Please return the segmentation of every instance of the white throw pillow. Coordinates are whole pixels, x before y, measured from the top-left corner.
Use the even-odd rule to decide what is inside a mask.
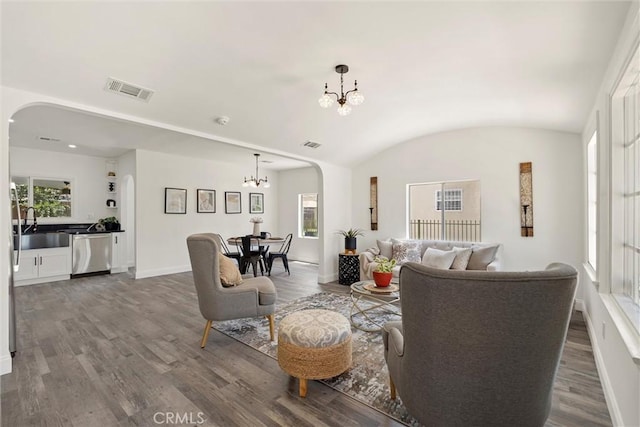
[[[456,257],[456,252],[452,250],[453,251],[444,251],[432,248],[427,248],[422,259],[422,264],[428,267],[438,269],[450,269],[454,260]]]
[[[451,266],[451,269],[456,270],[466,270],[470,258],[472,254],[472,248],[467,248],[455,247],[452,249],[456,256]]]
[[[386,257],[387,259],[391,259],[393,256],[393,243],[389,240],[377,240],[377,245],[379,249],[379,255]]]
[[[421,262],[421,241],[405,240],[405,241],[393,239],[392,240],[393,245],[392,258],[397,260],[397,265],[401,265],[407,262]]]

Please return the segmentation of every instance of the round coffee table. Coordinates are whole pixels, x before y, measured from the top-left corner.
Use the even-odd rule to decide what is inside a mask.
[[[350,297],[351,295],[352,306],[350,312],[350,318],[351,324],[356,328],[368,332],[376,332],[381,330],[386,321],[382,322],[374,318],[373,310],[380,310],[397,316],[401,316],[400,308],[396,305],[400,300],[400,293],[397,284],[390,284],[388,288],[377,288],[373,281],[359,281],[354,283],[350,286],[351,290]]]

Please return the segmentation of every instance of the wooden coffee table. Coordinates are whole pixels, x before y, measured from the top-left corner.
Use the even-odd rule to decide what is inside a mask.
[[[350,312],[350,318],[351,324],[356,328],[368,332],[376,332],[381,330],[384,324],[374,318],[372,311],[377,310],[381,310],[397,316],[401,316],[401,311],[397,304],[400,300],[400,294],[398,285],[391,283],[387,289],[375,287],[374,281],[359,281],[352,284],[350,293],[352,304]],[[366,325],[372,323],[373,327]]]

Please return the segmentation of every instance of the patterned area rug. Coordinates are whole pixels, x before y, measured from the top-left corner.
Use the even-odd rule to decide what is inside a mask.
[[[407,425],[419,425],[407,412],[399,399],[391,400],[389,396],[388,373],[384,358],[382,336],[380,332],[365,332],[352,327],[353,364],[351,369],[339,376],[321,381],[336,390],[346,394],[367,405],[382,412]],[[227,335],[277,360],[277,343],[269,341],[268,323],[266,319],[244,319],[221,322],[214,322],[214,328]],[[318,293],[277,307],[276,316],[276,324],[289,313],[305,309],[326,309],[336,311],[349,318],[352,305],[350,297],[331,293]],[[399,320],[399,316],[378,309],[368,312],[371,319],[381,325],[390,320]],[[376,325],[363,323],[364,328],[370,328]]]

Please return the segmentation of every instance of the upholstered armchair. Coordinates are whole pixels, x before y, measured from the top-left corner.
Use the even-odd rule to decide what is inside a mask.
[[[187,243],[198,299],[200,312],[207,321],[200,347],[205,348],[212,321],[221,321],[242,318],[266,316],[269,322],[270,338],[274,341],[274,317],[276,298],[276,289],[270,278],[264,277],[246,278],[240,285],[229,287],[223,287],[220,278],[219,258],[224,256],[220,249],[219,235],[211,233],[190,235],[187,239]]]
[[[389,371],[391,398],[395,399],[396,390],[410,414],[423,424],[433,426],[461,426],[480,425],[503,426],[543,426],[550,412],[553,385],[569,324],[577,283],[577,272],[573,267],[563,264],[550,264],[545,271],[525,272],[435,270],[416,263],[406,263],[400,271],[402,321],[387,323],[383,329],[384,351]]]

